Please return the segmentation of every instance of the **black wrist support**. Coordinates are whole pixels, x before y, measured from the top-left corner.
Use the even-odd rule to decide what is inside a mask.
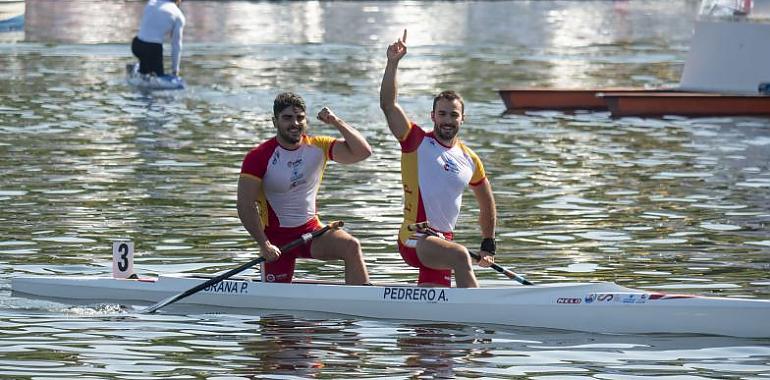
[[[496,243],[494,238],[484,238],[481,243],[480,250],[488,252],[493,255],[495,255],[496,251]]]

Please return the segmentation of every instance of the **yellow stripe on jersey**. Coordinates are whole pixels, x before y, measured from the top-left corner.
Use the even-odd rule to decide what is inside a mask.
[[[401,158],[401,166],[402,182],[404,194],[404,206],[403,213],[405,218],[399,233],[399,239],[404,243],[412,233],[405,228],[409,224],[416,223],[417,219],[420,199],[419,188],[418,168],[417,161],[418,160],[417,151],[403,152]]]
[[[463,152],[470,157],[474,165],[474,170],[469,185],[478,185],[486,176],[485,170],[481,160],[476,153],[466,146],[464,143],[460,142],[459,145]]]
[[[329,136],[307,136],[306,134],[305,138],[308,144],[314,145],[323,151],[324,153],[325,160],[328,160],[332,158],[332,154],[331,149],[336,140],[336,138]]]

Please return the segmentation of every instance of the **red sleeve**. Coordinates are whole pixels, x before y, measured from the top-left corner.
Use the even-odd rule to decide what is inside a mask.
[[[409,130],[404,138],[400,143],[401,147],[401,151],[406,153],[415,151],[419,146],[426,134],[418,125],[412,123]]]
[[[273,138],[262,143],[258,146],[247,153],[242,163],[241,170],[241,174],[247,174],[252,175],[261,179],[264,177],[267,167],[268,162],[277,147],[277,140]]]

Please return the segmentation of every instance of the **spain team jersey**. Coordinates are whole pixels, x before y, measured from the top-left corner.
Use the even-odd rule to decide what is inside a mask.
[[[478,156],[464,144],[458,140],[453,146],[445,146],[435,138],[433,132],[427,133],[416,124],[412,124],[409,130],[400,142],[402,154],[401,159],[401,168],[404,193],[404,220],[399,235],[399,240],[404,244],[412,233],[408,230],[406,225],[427,220],[434,229],[444,232],[450,232],[454,229],[459,215],[464,189],[469,185],[479,185],[486,177],[483,166]]]
[[[336,139],[328,136],[311,136],[303,135],[299,148],[292,150],[282,148],[275,137],[262,143],[247,154],[242,163],[241,176],[252,176],[262,181],[262,193],[257,195],[261,219],[266,230],[301,226],[316,217],[316,197],[327,161],[332,158],[332,149]]]

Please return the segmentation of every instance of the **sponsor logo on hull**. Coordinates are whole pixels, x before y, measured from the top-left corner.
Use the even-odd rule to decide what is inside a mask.
[[[644,293],[593,293],[585,296],[583,300],[585,304],[602,304],[613,303],[636,304],[640,304],[645,303],[649,300],[655,299],[654,294]]]

